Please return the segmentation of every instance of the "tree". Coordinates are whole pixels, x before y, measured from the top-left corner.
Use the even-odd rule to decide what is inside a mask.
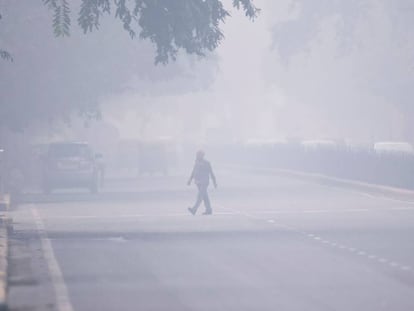
[[[0,50],[0,58],[5,59],[3,60],[13,61],[13,59],[11,55],[8,51],[1,49]],[[2,17],[0,14],[0,21]]]
[[[45,124],[54,119],[65,119],[74,112],[81,111],[85,116],[95,115],[98,109],[97,104],[102,96],[118,90],[134,76],[151,81],[173,77],[181,74],[180,62],[172,62],[180,51],[195,55],[203,55],[217,47],[223,37],[219,26],[230,14],[223,6],[221,1],[213,0],[163,0],[133,1],[85,0],[79,1],[54,0],[42,1],[53,11],[53,28],[55,36],[65,38],[51,39],[49,11],[35,2],[25,1],[5,0],[0,7],[3,14],[1,29],[2,40],[14,58],[14,63],[0,62],[0,73],[3,77],[0,81],[0,126],[17,130],[26,128],[34,123]],[[243,9],[248,17],[253,18],[258,14],[258,9],[253,6],[252,1],[233,1],[233,5],[237,8]],[[71,18],[72,10],[79,10],[78,21],[80,28],[71,26]],[[155,45],[155,63],[169,63],[169,66],[155,66],[151,64],[154,54],[151,44]],[[129,39],[128,35],[134,38],[142,38],[144,42]],[[111,14],[115,17],[104,20],[103,16]],[[118,28],[120,21],[126,32]],[[80,31],[89,35],[84,36]]]
[[[82,0],[81,7],[77,21],[83,32],[87,33],[99,28],[102,16],[112,14],[122,23],[124,28],[132,38],[138,37],[145,40],[150,40],[156,47],[155,64],[161,63],[166,64],[170,59],[174,61],[180,48],[189,54],[204,56],[206,51],[212,51],[217,48],[224,36],[219,26],[230,15],[220,0],[107,0]],[[68,0],[42,0],[54,12],[53,23],[54,31],[56,36],[68,36],[70,32],[71,18]],[[238,9],[242,8],[248,18],[254,19],[260,10],[254,6],[251,0],[233,0],[233,6]]]

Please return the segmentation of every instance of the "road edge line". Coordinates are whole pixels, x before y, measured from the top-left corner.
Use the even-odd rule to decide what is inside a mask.
[[[408,203],[414,203],[414,191],[407,189],[375,184],[365,182],[339,178],[321,174],[304,172],[300,171],[291,170],[274,168],[256,167],[246,166],[239,166],[231,165],[230,167],[249,170],[257,172],[269,172],[277,174],[282,175],[304,179],[308,180],[312,182],[329,182],[333,184],[333,186],[344,187],[374,192],[378,193],[379,192],[385,195],[404,197],[404,199],[410,199],[413,201]]]
[[[8,220],[7,215],[0,215],[0,311],[4,311],[8,310],[7,298],[8,284]]]
[[[52,284],[55,292],[55,298],[57,306],[57,311],[74,311],[71,303],[67,287],[64,280],[63,274],[60,267],[55,255],[51,242],[47,234],[45,226],[35,206],[31,206],[31,212],[39,235],[44,256],[47,263],[51,279]]]

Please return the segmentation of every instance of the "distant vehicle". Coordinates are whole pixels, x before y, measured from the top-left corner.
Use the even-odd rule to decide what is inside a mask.
[[[284,140],[270,139],[249,139],[245,142],[245,146],[248,147],[273,147],[279,145],[285,145],[288,143]]]
[[[97,193],[102,171],[99,161],[102,157],[99,153],[95,155],[88,143],[82,142],[61,142],[59,143],[53,143],[49,145],[48,150],[44,158],[43,175],[43,189],[45,193],[49,193],[55,189],[60,188],[75,188],[86,187],[93,193]]]
[[[306,150],[311,150],[322,149],[329,150],[334,149],[338,147],[338,145],[335,141],[329,140],[304,140],[306,141],[302,141],[301,144]]]
[[[414,155],[414,148],[410,143],[406,142],[378,142],[374,144],[374,151],[378,154],[397,154]]]

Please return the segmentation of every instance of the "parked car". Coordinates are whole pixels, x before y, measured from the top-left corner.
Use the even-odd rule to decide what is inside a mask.
[[[410,155],[410,156],[414,155],[414,149],[412,145],[410,143],[406,142],[396,142],[390,141],[392,142],[378,142],[374,144],[374,149],[377,154],[393,154],[406,155]]]
[[[100,159],[103,157],[98,154],[94,154],[88,143],[82,142],[60,142],[50,144],[47,152],[44,158],[43,173],[43,188],[45,193],[49,193],[55,189],[62,188],[77,188],[86,187],[93,193],[97,192],[100,179],[101,169]]]

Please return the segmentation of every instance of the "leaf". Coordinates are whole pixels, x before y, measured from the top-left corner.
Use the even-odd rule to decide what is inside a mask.
[[[224,37],[220,26],[230,14],[224,7],[221,0],[112,0],[115,7],[115,17],[121,21],[124,29],[128,32],[131,38],[139,37],[144,40],[150,40],[156,47],[155,63],[167,64],[171,60],[175,60],[179,50],[183,49],[186,53],[204,56],[206,52],[216,49]],[[111,0],[81,0],[81,8],[79,12],[78,23],[85,34],[99,28],[101,15],[111,13]],[[68,36],[70,32],[70,8],[67,0],[43,0],[44,4],[54,11],[53,24],[55,36]],[[244,10],[247,17],[253,20],[261,11],[253,5],[253,0],[233,0],[233,7]]]
[[[111,7],[109,0],[82,0],[81,7],[79,14],[78,23],[85,33],[90,32],[94,29],[99,29],[99,25],[100,17],[105,13],[110,15]]]
[[[55,36],[70,36],[70,27],[71,23],[70,14],[70,9],[69,5],[68,0],[43,0],[44,5],[46,5],[51,11],[52,9],[54,13],[52,22]]]
[[[0,49],[0,57],[5,60],[12,62],[14,61],[14,60],[11,54],[8,52],[4,50]]]
[[[241,5],[244,11],[245,11],[245,15],[251,19],[253,20],[257,17],[260,12],[260,9],[254,6],[252,0],[233,0],[233,6],[240,10]]]

